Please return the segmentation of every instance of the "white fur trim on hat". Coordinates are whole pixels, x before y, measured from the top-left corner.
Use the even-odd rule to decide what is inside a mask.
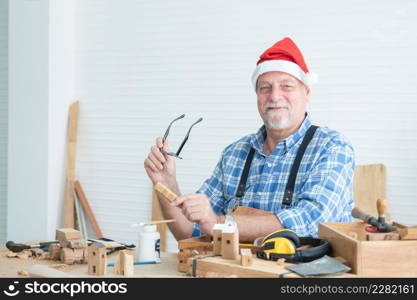
[[[311,72],[306,74],[299,66],[298,64],[289,61],[283,60],[269,60],[261,63],[257,65],[252,76],[252,84],[256,91],[256,85],[258,77],[264,73],[274,71],[279,71],[287,73],[293,76],[304,83],[308,86],[310,86],[316,82],[317,82],[317,74]]]

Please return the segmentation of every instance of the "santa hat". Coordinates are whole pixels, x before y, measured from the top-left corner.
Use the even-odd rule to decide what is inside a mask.
[[[309,72],[301,52],[295,43],[290,38],[286,37],[276,43],[261,55],[254,72],[252,76],[252,82],[256,91],[256,85],[258,77],[264,73],[274,71],[279,71],[287,73],[295,77],[309,87],[317,82],[317,74]]]

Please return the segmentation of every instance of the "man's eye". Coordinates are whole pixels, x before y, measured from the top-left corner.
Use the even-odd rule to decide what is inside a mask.
[[[259,91],[260,89],[260,92],[267,92],[269,89],[269,87],[260,87]]]
[[[283,86],[286,88],[294,88],[294,86],[292,85],[287,84]]]

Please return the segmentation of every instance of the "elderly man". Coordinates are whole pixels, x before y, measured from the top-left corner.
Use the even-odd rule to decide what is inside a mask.
[[[348,222],[352,220],[351,211],[353,207],[352,190],[353,175],[355,166],[353,148],[347,140],[337,132],[326,127],[313,126],[307,112],[312,78],[300,50],[290,38],[284,38],[265,51],[260,57],[252,77],[252,81],[256,92],[258,110],[264,124],[256,133],[248,135],[226,147],[211,177],[207,179],[196,193],[181,195],[176,179],[175,158],[161,153],[160,148],[169,151],[167,142],[163,143],[161,138],[157,139],[144,163],[148,175],[154,184],[160,181],[180,196],[172,203],[160,195],[159,199],[165,218],[175,218],[177,222],[170,224],[170,228],[177,240],[205,234],[211,235],[214,224],[224,222],[225,216],[237,207],[248,207],[269,212],[261,214],[253,213],[234,214],[241,240],[252,241],[257,238],[283,228],[291,229],[300,236],[317,236],[318,224],[324,222]]]

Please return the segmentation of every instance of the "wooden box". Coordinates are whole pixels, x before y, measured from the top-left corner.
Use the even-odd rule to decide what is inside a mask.
[[[367,233],[364,228],[369,225],[362,222],[354,222],[352,223],[323,223],[319,225],[319,237],[329,240],[332,249],[330,255],[334,257],[341,256],[346,260],[348,265],[352,268],[352,272],[360,277],[417,277],[417,240],[366,240]],[[394,224],[400,227],[404,227],[399,224]]]

